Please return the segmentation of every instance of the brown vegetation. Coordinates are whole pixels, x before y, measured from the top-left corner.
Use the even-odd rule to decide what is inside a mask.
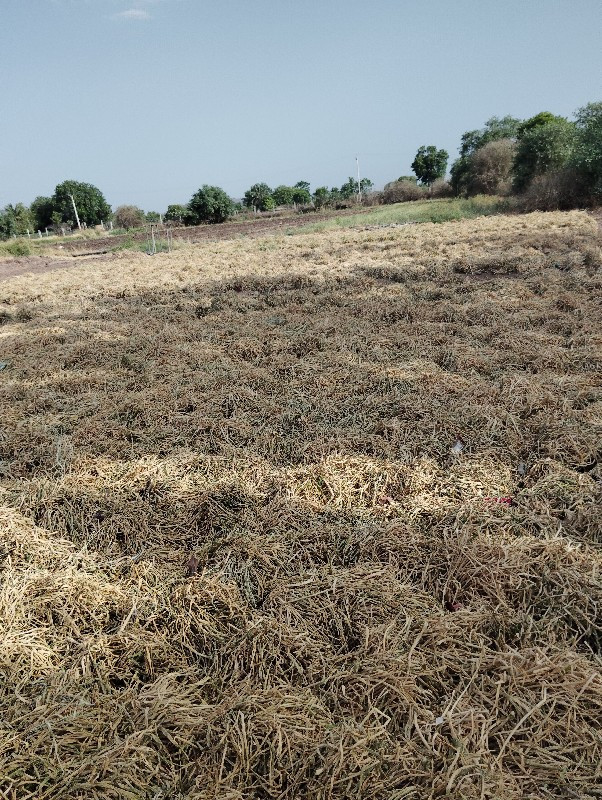
[[[600,449],[601,262],[595,223],[583,213],[573,212],[212,243],[153,257],[126,253],[111,263],[5,282],[0,318],[0,470],[0,793],[9,798],[128,798],[210,800],[359,798],[363,800],[599,797],[602,756]]]

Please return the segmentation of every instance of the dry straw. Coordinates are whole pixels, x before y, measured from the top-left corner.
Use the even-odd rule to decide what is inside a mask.
[[[74,798],[173,800],[484,798],[598,798],[602,796],[600,448],[602,419],[599,241],[591,219],[575,212],[207,244],[152,258],[125,254],[109,262],[4,283],[0,333],[0,433],[0,797],[7,800]]]

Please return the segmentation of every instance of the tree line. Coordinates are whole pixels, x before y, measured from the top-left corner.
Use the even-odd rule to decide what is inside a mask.
[[[568,208],[601,202],[602,194],[602,102],[595,102],[578,109],[573,120],[544,111],[524,120],[509,116],[491,118],[479,129],[465,132],[461,138],[459,156],[451,166],[449,180],[445,180],[449,157],[447,152],[432,145],[419,147],[412,164],[413,176],[403,176],[387,184],[383,192],[373,193],[373,182],[366,178],[359,182],[351,176],[341,187],[318,186],[312,193],[309,182],[301,180],[292,186],[280,185],[272,189],[265,183],[256,183],[245,192],[241,202],[237,202],[218,186],[202,185],[186,205],[170,204],[164,214],[145,212],[133,205],[120,206],[114,213],[99,189],[91,184],[68,180],[58,185],[51,197],[37,197],[28,207],[22,203],[10,204],[0,210],[0,238],[75,225],[74,204],[82,226],[93,226],[112,221],[120,228],[134,228],[161,218],[185,225],[222,223],[240,211],[268,212],[280,207],[321,209],[328,206],[339,207],[360,196],[370,196],[372,203],[385,203],[448,195],[465,196],[487,194],[518,195],[525,208]]]
[[[266,212],[284,207],[295,208],[312,206],[316,208],[342,203],[361,193],[368,194],[374,185],[367,177],[359,181],[351,177],[340,187],[319,187],[311,194],[309,181],[299,181],[293,186],[280,185],[272,189],[265,183],[256,183],[246,191],[241,202],[235,202],[221,187],[205,185],[195,192],[187,204],[170,204],[164,214],[153,211],[147,212],[133,205],[122,205],[113,212],[101,191],[92,184],[69,180],[58,185],[51,197],[37,197],[29,207],[22,203],[10,204],[0,211],[0,238],[4,239],[50,229],[54,231],[76,226],[75,207],[81,225],[88,227],[112,223],[118,228],[132,229],[161,219],[184,225],[212,224],[224,222],[240,211]]]
[[[555,208],[569,208],[599,203],[602,198],[602,102],[595,102],[578,109],[572,120],[545,110],[524,121],[511,116],[493,117],[480,129],[465,132],[461,138],[459,156],[451,166],[449,184],[451,192],[457,196],[469,196],[481,194],[516,195],[525,209],[538,208],[545,210]]]

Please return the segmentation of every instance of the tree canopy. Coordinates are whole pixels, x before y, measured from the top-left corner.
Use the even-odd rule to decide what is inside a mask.
[[[188,216],[188,209],[186,205],[180,204],[170,204],[167,208],[164,218],[166,221],[177,222],[184,225]]]
[[[193,196],[188,205],[188,216],[190,224],[197,224],[205,222],[215,224],[224,222],[232,216],[234,212],[234,203],[224,190],[217,186],[203,185]]]
[[[434,181],[445,176],[449,155],[444,149],[438,149],[433,145],[421,146],[418,150],[411,166],[418,179],[422,185],[426,185],[430,187]]]
[[[261,211],[266,210],[266,207],[270,205],[268,198],[272,198],[272,192],[269,186],[265,183],[256,183],[247,190],[244,195],[243,203],[246,207]]]
[[[560,169],[568,163],[574,152],[577,139],[577,130],[575,124],[562,117],[555,117],[547,112],[543,113],[521,124],[513,166],[513,188],[518,192],[524,191],[535,177],[551,171]]]
[[[591,191],[598,197],[602,196],[602,101],[588,104],[576,112],[576,138],[573,159],[574,166],[585,180]]]
[[[91,226],[99,224],[110,216],[111,208],[98,188],[90,184],[71,180],[67,180],[58,185],[55,189],[52,199],[53,212],[59,214],[62,222],[76,222],[71,197],[73,195],[75,201],[80,222]]]

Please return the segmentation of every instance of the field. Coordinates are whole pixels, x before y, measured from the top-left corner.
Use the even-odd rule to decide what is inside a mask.
[[[602,263],[596,222],[583,212],[488,217],[399,227],[333,230],[206,242],[152,257],[125,251],[108,260],[0,283],[0,799],[112,798],[116,800],[364,800],[602,798],[602,535],[600,526],[602,402]]]

